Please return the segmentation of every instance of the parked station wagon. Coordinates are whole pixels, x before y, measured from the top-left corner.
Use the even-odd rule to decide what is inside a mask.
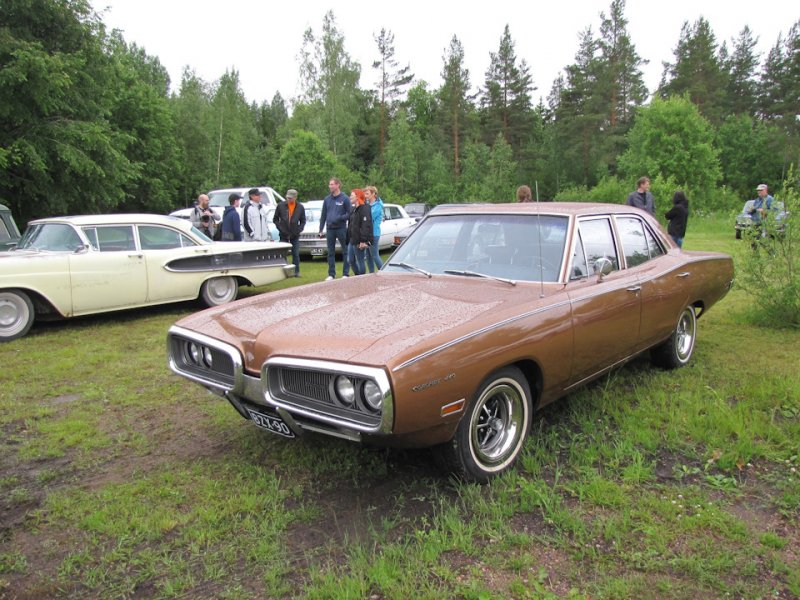
[[[178,321],[168,332],[169,363],[173,371],[228,399],[241,416],[265,430],[290,438],[313,432],[379,445],[432,448],[441,464],[464,479],[484,482],[511,467],[529,435],[533,411],[648,350],[655,364],[670,369],[689,363],[697,340],[697,318],[727,294],[733,280],[733,261],[725,254],[679,250],[651,215],[628,206],[573,203],[461,205],[429,213],[377,274],[341,279],[275,292],[200,312]]]

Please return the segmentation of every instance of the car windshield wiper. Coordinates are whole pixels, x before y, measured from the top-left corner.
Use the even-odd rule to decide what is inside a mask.
[[[429,278],[433,277],[431,273],[414,265],[404,262],[398,263],[389,263],[389,266],[399,266],[406,269],[415,271],[421,273]]]
[[[478,277],[485,278],[510,284],[510,285],[514,286],[518,285],[516,281],[510,279],[497,277],[490,275],[482,273],[466,270],[445,270],[444,273],[449,274],[457,275]]]

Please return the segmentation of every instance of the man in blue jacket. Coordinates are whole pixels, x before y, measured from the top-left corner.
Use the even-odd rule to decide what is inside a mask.
[[[336,254],[336,241],[338,240],[343,253],[343,277],[348,277],[350,269],[347,253],[347,230],[348,218],[351,207],[349,197],[341,192],[341,181],[334,177],[329,180],[329,195],[324,198],[321,214],[319,236],[326,236],[328,256],[328,276],[325,280],[331,280],[335,278],[336,272],[335,258]],[[323,227],[326,232],[323,234]]]
[[[222,241],[242,241],[241,226],[240,217],[237,210],[240,204],[242,196],[236,193],[229,194],[229,206],[225,207],[222,222]]]

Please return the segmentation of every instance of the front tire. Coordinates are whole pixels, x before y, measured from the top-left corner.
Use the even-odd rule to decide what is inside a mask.
[[[480,386],[461,421],[452,440],[435,448],[438,461],[443,468],[464,480],[484,483],[511,467],[519,456],[530,429],[532,406],[532,400],[529,384],[520,371],[514,367],[506,367],[494,373]]]
[[[675,329],[667,340],[651,350],[651,360],[655,365],[663,368],[672,369],[684,366],[690,361],[695,345],[697,333],[696,329],[697,323],[694,307],[688,306],[681,312]]]
[[[213,307],[228,303],[234,300],[238,297],[239,287],[236,278],[229,276],[211,278],[204,282],[201,288],[201,298],[204,304],[209,307]]]
[[[33,305],[29,297],[25,292],[17,290],[0,291],[0,341],[10,341],[23,336],[29,331],[34,321],[35,314]]]

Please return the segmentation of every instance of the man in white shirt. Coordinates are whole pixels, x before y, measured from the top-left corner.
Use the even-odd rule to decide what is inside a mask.
[[[261,196],[260,192],[256,187],[248,191],[249,200],[243,209],[242,222],[245,232],[244,237],[244,241],[272,241],[269,226],[269,221],[267,217],[267,211],[261,203]]]

